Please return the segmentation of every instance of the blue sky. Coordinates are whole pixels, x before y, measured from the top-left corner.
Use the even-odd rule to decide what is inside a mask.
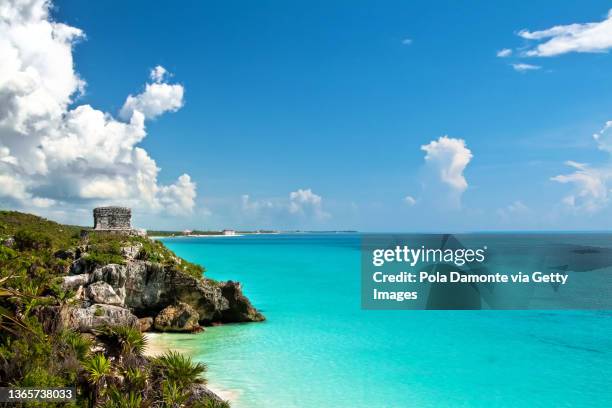
[[[317,2],[245,1],[166,3],[104,1],[90,2],[56,1],[52,19],[82,29],[87,36],[74,47],[75,71],[87,82],[86,91],[72,105],[88,104],[117,116],[127,95],[141,92],[150,70],[159,64],[173,74],[168,80],[184,87],[183,107],[146,122],[147,136],[139,143],[157,163],[159,184],[168,184],[185,172],[198,187],[192,212],[167,216],[143,213],[139,223],[158,228],[345,228],[376,231],[518,229],[608,229],[612,227],[606,182],[610,153],[592,138],[612,117],[612,58],[605,47],[594,52],[562,52],[549,56],[521,56],[546,41],[518,36],[520,30],[537,31],[560,25],[605,21],[611,3],[601,1],[471,2],[469,7],[453,1],[359,1]],[[452,205],[446,205],[448,184],[435,187],[422,147],[443,136],[464,141],[472,156],[462,174],[468,184]],[[569,160],[597,167],[603,187],[595,193],[583,184],[551,178],[582,171],[564,164]],[[290,192],[312,190],[297,210],[292,212]],[[518,71],[511,64],[527,64],[540,68]],[[495,55],[504,48],[513,49],[512,55],[504,58]],[[307,208],[314,194],[320,201]]]

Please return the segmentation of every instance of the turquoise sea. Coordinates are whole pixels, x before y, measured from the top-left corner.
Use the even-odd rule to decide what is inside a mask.
[[[268,319],[265,323],[229,325],[208,328],[204,333],[192,335],[161,334],[164,343],[188,352],[196,359],[209,364],[208,380],[214,387],[229,391],[235,399],[233,408],[293,408],[516,407],[612,407],[612,311],[367,311],[360,308],[360,237],[356,234],[293,234],[208,238],[173,238],[162,240],[180,256],[206,266],[209,278],[241,281],[245,292]]]

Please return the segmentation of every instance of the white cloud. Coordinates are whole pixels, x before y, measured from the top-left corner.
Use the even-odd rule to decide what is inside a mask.
[[[593,137],[597,143],[599,149],[607,152],[612,154],[612,135],[609,131],[612,127],[612,121],[607,121],[603,128],[598,132],[593,135]]]
[[[151,70],[150,75],[151,80],[158,83],[163,82],[166,75],[169,75],[168,71],[162,66],[161,65],[157,65],[156,67]]]
[[[262,211],[271,210],[278,206],[274,201],[270,200],[252,200],[249,195],[246,194],[241,196],[242,211],[248,213],[254,214],[258,213]]]
[[[100,203],[115,203],[153,211],[167,210],[172,213],[190,212],[195,204],[195,185],[187,175],[183,175],[173,185],[159,185],[157,179],[159,168],[145,150],[137,146],[146,136],[145,121],[168,111],[175,111],[183,105],[183,86],[163,82],[166,72],[156,68],[152,74],[156,82],[146,85],[144,93],[128,97],[122,110],[123,122],[89,105],[72,106],[75,96],[84,90],[85,83],[75,71],[72,50],[74,43],[85,35],[79,29],[51,21],[48,14],[50,4],[43,0],[22,1],[8,0],[0,5],[0,197],[18,206],[52,207],[58,205],[92,205]]]
[[[298,189],[287,196],[263,199],[252,199],[250,195],[245,194],[241,196],[241,213],[252,221],[273,225],[285,222],[289,224],[294,224],[296,220],[309,221],[323,221],[328,219],[332,216],[323,209],[323,198],[315,193],[310,189]]]
[[[590,166],[589,164],[572,161],[566,161],[566,165],[572,167],[575,171],[569,174],[557,175],[550,180],[573,186],[571,193],[567,195],[562,199],[562,203],[569,208],[576,211],[587,212],[595,212],[608,206],[610,202],[610,195],[612,191],[612,136],[610,131],[612,128],[612,121],[607,121],[601,130],[595,133],[593,136],[599,150],[606,152],[610,155],[607,163],[599,166]]]
[[[319,219],[324,219],[329,217],[329,214],[323,211],[322,206],[322,197],[312,192],[312,189],[298,189],[298,190],[290,193],[290,197],[289,212],[294,214],[311,215]]]
[[[425,159],[425,167],[428,178],[424,184],[424,187],[429,190],[430,195],[426,201],[432,201],[437,206],[456,208],[460,208],[461,204],[461,197],[464,191],[468,188],[468,184],[464,174],[465,169],[470,162],[473,156],[463,139],[451,138],[447,136],[442,136],[435,140],[431,141],[429,144],[421,146],[421,149],[426,152]],[[443,198],[447,199],[445,204]]]
[[[503,58],[508,57],[512,55],[512,50],[507,48],[505,48],[500,50],[496,53],[497,57]]]
[[[120,111],[120,117],[125,120],[129,120],[136,111],[142,113],[148,119],[152,119],[168,111],[175,112],[183,106],[183,98],[184,90],[181,84],[171,84],[159,82],[157,78],[155,83],[147,83],[144,92],[135,96],[129,95]],[[154,77],[153,72],[150,76]]]
[[[516,64],[511,64],[514,70],[520,72],[524,72],[541,69],[541,66],[523,63],[514,63]]]
[[[406,38],[402,40],[402,44],[405,45],[411,45],[413,42],[413,40],[409,38]]]
[[[177,182],[173,184],[165,186],[160,186],[159,191],[159,200],[162,205],[170,214],[179,215],[183,213],[188,208],[192,208],[196,197],[196,185],[188,174],[179,175]]]
[[[416,199],[413,197],[409,195],[404,198],[404,202],[409,206],[414,206],[416,203]]]
[[[583,210],[587,212],[594,212],[606,206],[609,201],[609,193],[610,189],[608,185],[612,177],[612,169],[608,167],[596,168],[592,168],[585,164],[571,161],[565,163],[576,170],[572,173],[553,177],[550,179],[560,183],[573,185],[573,192],[563,198],[562,202],[567,206],[576,210]]]
[[[536,31],[521,30],[518,35],[525,39],[539,41],[543,41],[535,47],[525,52],[525,56],[549,57],[573,52],[590,53],[607,52],[612,46],[612,10],[610,10],[603,21],[579,24],[559,25],[544,30]]]
[[[31,202],[33,206],[40,208],[47,208],[52,206],[56,204],[56,201],[51,199],[41,198],[33,198]]]
[[[442,136],[437,141],[435,140],[426,145],[420,147],[426,152],[425,161],[436,169],[441,181],[453,189],[461,193],[467,189],[468,185],[463,173],[473,156],[471,152],[467,147],[463,139],[450,138],[447,136]]]

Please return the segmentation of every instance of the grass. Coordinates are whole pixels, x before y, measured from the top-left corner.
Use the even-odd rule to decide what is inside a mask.
[[[0,242],[11,236],[21,235],[26,241],[33,240],[36,242],[48,242],[49,248],[55,249],[66,248],[73,246],[79,241],[81,229],[83,228],[78,226],[64,225],[33,215],[14,211],[8,211],[0,210]]]

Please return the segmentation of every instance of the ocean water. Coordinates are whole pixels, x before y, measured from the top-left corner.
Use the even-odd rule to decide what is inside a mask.
[[[367,311],[360,308],[360,236],[348,234],[295,234],[208,238],[165,238],[164,243],[182,257],[205,266],[209,277],[221,280],[239,280],[251,300],[267,317],[267,322],[213,327],[200,334],[163,334],[160,339],[167,345],[188,352],[197,360],[207,363],[209,383],[232,396],[234,408],[291,408],[510,407],[612,407],[612,311]]]

